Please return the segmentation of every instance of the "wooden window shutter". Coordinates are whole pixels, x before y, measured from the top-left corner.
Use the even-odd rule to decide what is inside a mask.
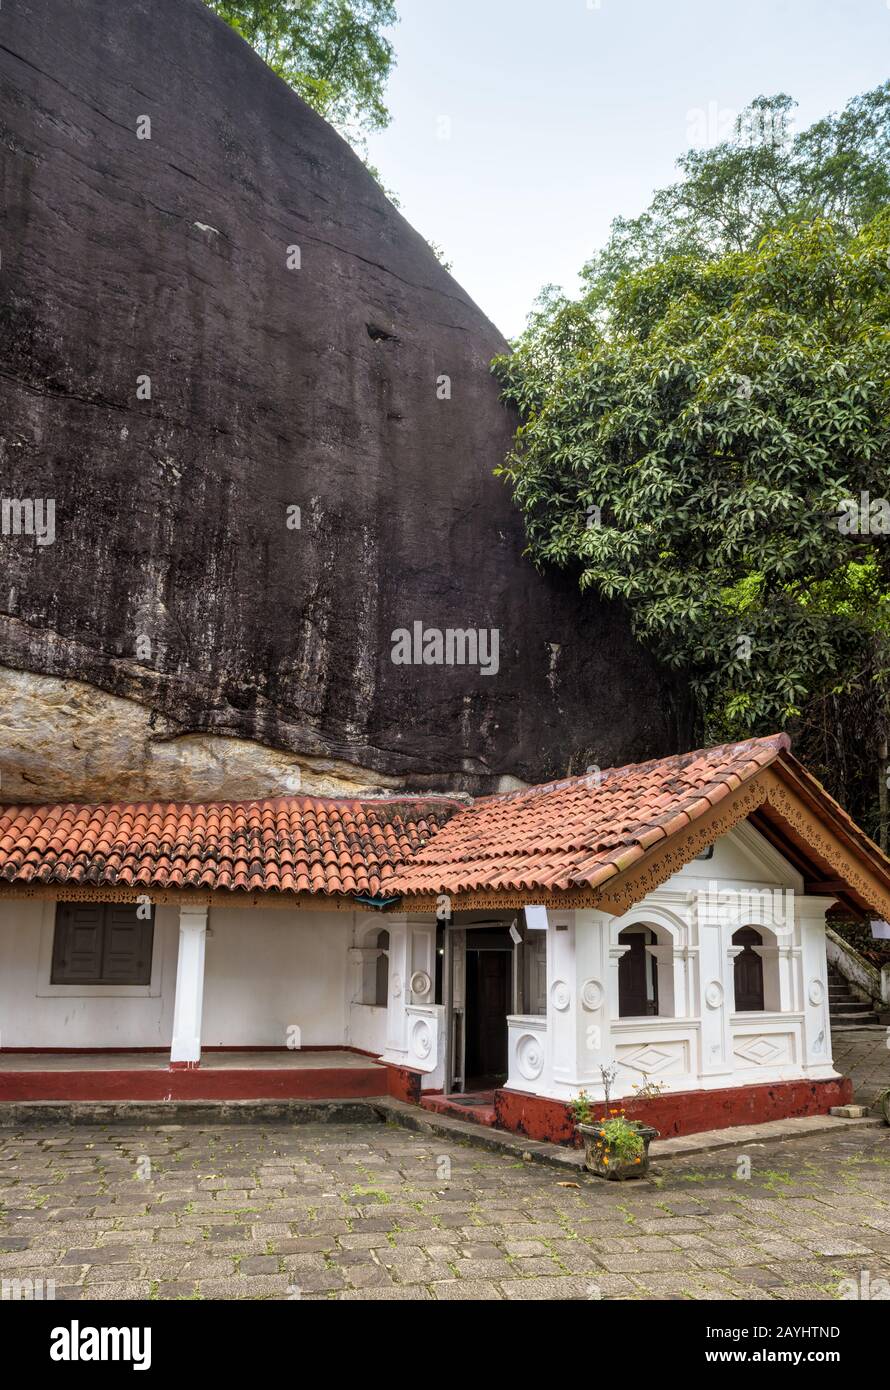
[[[61,903],[57,905],[51,977],[52,984],[92,984],[149,985],[151,978],[153,935],[153,922],[140,920],[135,905],[123,903]]]
[[[145,985],[150,983],[151,971],[152,922],[139,920],[136,915],[136,908],[126,904],[108,904],[105,909],[103,952],[101,977],[103,982],[133,985]]]

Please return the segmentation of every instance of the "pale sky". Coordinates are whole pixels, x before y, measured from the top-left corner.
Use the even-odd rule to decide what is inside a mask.
[[[799,129],[890,76],[890,0],[554,0],[396,0],[402,21],[393,31],[398,63],[386,91],[393,124],[369,140],[369,157],[401,201],[401,210],[419,231],[441,246],[458,280],[507,337],[518,332],[541,285],[551,281],[574,291],[579,267],[604,242],[613,216],[639,214],[655,188],[673,180],[675,160],[699,134],[713,144],[753,96],[785,91],[797,99]]]

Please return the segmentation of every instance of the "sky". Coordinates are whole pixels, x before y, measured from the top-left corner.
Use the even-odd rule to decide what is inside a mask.
[[[508,338],[518,333],[541,286],[551,282],[575,292],[579,268],[605,241],[613,217],[638,215],[648,204],[652,191],[676,178],[675,161],[693,142],[716,143],[753,96],[787,92],[799,102],[795,117],[798,130],[890,77],[890,0],[396,0],[401,21],[391,32],[398,59],[386,89],[392,124],[369,139],[369,157],[413,226],[441,247],[459,282]]]

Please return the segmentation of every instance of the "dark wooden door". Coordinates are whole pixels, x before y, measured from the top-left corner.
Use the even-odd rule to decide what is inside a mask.
[[[743,928],[733,934],[733,945],[744,947],[735,958],[734,967],[735,1007],[738,1012],[755,1011],[764,1011],[763,961],[752,948],[763,943],[759,933],[752,928]]]
[[[510,952],[501,950],[467,950],[466,1055],[467,1090],[481,1083],[492,1085],[502,1082],[507,1076],[507,1016],[510,1011]]]
[[[621,945],[628,944],[630,949],[620,957],[618,973],[619,989],[619,1015],[623,1017],[639,1017],[657,1013],[657,977],[654,960],[648,955],[645,948],[649,940],[649,932],[628,932],[620,937]]]

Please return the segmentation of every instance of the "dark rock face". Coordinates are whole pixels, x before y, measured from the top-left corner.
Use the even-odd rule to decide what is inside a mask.
[[[523,527],[493,469],[506,453],[515,422],[500,404],[488,362],[505,344],[337,136],[198,0],[11,0],[0,9],[0,153],[5,219],[0,276],[0,498],[55,500],[55,540],[15,533],[11,510],[0,541],[0,664],[20,672],[79,681],[150,711],[160,739],[206,733],[338,763],[404,787],[494,787],[504,777],[538,780],[584,766],[665,754],[687,741],[686,704],[632,640],[620,609],[580,598],[570,577],[541,577],[522,556]],[[429,628],[498,630],[498,666],[393,664],[393,631],[418,622]],[[84,757],[82,796],[90,795],[89,757]]]

